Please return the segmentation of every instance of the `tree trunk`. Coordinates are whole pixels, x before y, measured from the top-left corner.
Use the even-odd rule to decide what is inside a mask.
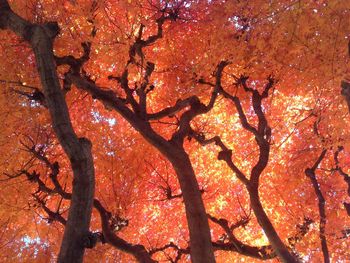
[[[66,103],[59,84],[52,49],[52,44],[45,32],[41,27],[33,28],[33,34],[31,38],[31,43],[36,57],[36,61],[38,70],[53,123],[53,127],[62,146],[66,152],[70,160],[73,172],[73,182],[72,197],[67,221],[59,254],[58,261],[64,263],[82,262],[85,248],[88,243],[89,230],[94,194],[94,171],[93,160],[91,150],[91,142],[84,138],[78,139],[72,128]]]
[[[263,229],[272,247],[279,258],[282,262],[289,263],[299,262],[289,251],[283,242],[278,235],[276,231],[265,212],[260,201],[260,199],[258,191],[258,187],[249,187],[248,191],[249,191],[250,200],[251,206],[257,219],[259,224]]]
[[[82,262],[85,248],[88,243],[89,230],[94,194],[94,171],[93,160],[90,141],[84,138],[78,139],[71,125],[68,109],[59,84],[52,49],[52,44],[45,32],[41,27],[33,28],[33,34],[31,38],[31,43],[35,54],[38,71],[40,75],[42,84],[53,124],[53,127],[62,146],[70,160],[73,172],[73,183],[72,196],[67,223],[65,229],[58,259],[58,262],[67,263]]]
[[[71,161],[74,175],[73,183],[72,196],[67,222],[59,254],[58,261],[64,263],[83,262],[83,259],[85,248],[91,242],[88,238],[89,234],[89,229],[92,211],[95,181],[94,174],[93,158],[91,152],[91,143],[85,139],[80,139],[83,157],[84,158]]]
[[[186,152],[182,148],[181,150],[177,149],[176,154],[174,154],[175,150],[169,154],[169,158],[176,172],[180,185],[185,206],[190,238],[190,249],[191,261],[194,263],[210,263],[215,262],[215,259],[212,245],[209,225],[207,216],[201,194],[195,174],[189,158]]]
[[[88,239],[94,192],[94,168],[90,141],[84,138],[78,139],[73,129],[70,118],[66,102],[62,93],[56,70],[56,66],[53,53],[53,41],[58,31],[58,27],[56,23],[50,23],[43,25],[33,24],[25,20],[14,13],[6,0],[0,0],[0,29],[8,28],[31,44],[36,60],[37,69],[40,77],[47,106],[50,113],[53,128],[59,141],[70,161],[74,175],[73,184],[72,197],[67,222],[59,255],[58,261],[66,263],[77,263],[82,262],[86,243]]]

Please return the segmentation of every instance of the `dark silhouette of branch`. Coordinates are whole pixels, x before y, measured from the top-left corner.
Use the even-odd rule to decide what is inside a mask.
[[[288,238],[288,242],[293,251],[295,251],[295,245],[300,241],[301,241],[304,236],[309,232],[311,224],[315,222],[311,219],[306,217],[304,217],[304,221],[302,224],[298,224],[296,227],[297,229],[297,233],[295,236],[291,237]]]
[[[47,219],[48,223],[50,223],[54,221],[57,221],[63,225],[66,225],[66,219],[57,211],[58,212],[54,212],[47,207],[45,201],[36,194],[32,194],[32,195],[44,211],[47,213],[48,217]]]
[[[76,58],[70,55],[61,57],[56,56],[54,57],[56,62],[57,66],[64,65],[69,65],[69,69],[64,75],[63,84],[63,88],[64,94],[68,92],[71,88],[72,83],[67,76],[70,74],[79,74],[82,69],[83,65],[90,59],[91,43],[89,42],[83,42],[81,45],[83,49],[83,54],[80,58]]]
[[[224,160],[227,164],[228,166],[244,184],[247,185],[249,184],[249,181],[241,170],[233,163],[232,158],[232,150],[231,150],[224,144],[219,136],[215,136],[209,139],[206,139],[204,134],[195,132],[194,130],[191,130],[190,136],[192,137],[202,145],[204,146],[213,143],[221,148],[221,150],[218,155],[218,160]]]
[[[319,228],[319,235],[321,243],[323,255],[324,257],[324,262],[326,263],[330,262],[328,246],[327,247],[326,232],[325,234],[327,218],[326,217],[325,205],[326,201],[323,195],[316,177],[316,170],[325,156],[327,151],[328,150],[324,149],[314,164],[311,168],[307,168],[305,171],[306,176],[309,178],[312,184],[318,200],[318,204],[320,217]]]
[[[345,99],[348,106],[349,111],[350,113],[350,82],[348,80],[344,80],[342,81],[341,82],[341,93]]]
[[[100,201],[95,198],[93,201],[93,205],[100,215],[102,228],[102,233],[93,233],[89,232],[82,242],[86,248],[93,248],[99,240],[101,243],[108,243],[116,248],[131,254],[140,262],[155,262],[151,257],[151,256],[143,245],[136,244],[136,245],[129,243],[116,235],[115,233],[128,225],[128,220],[122,218],[118,216],[113,216],[111,212],[104,208]],[[22,173],[26,174],[29,181],[33,182],[38,184],[38,189],[33,196],[48,215],[48,220],[53,221],[57,221],[64,225],[66,224],[66,219],[64,219],[58,211],[54,212],[47,207],[45,201],[37,195],[41,192],[51,195],[56,194],[67,200],[71,200],[72,194],[65,191],[59,182],[58,178],[59,172],[59,166],[58,162],[52,163],[39,148],[39,151],[35,145],[31,146],[23,144],[27,150],[32,153],[35,157],[46,165],[51,170],[50,178],[55,188],[48,187],[40,178],[40,174],[35,171],[31,172],[26,171],[22,171]]]
[[[339,162],[339,161],[338,157],[340,153],[344,148],[341,146],[340,145],[336,151],[335,150],[334,157],[336,168],[335,168],[343,178],[345,182],[346,182],[348,187],[347,188],[347,193],[350,198],[350,175],[344,172],[344,170],[340,167]],[[343,203],[349,217],[350,215],[350,203],[345,202]]]
[[[224,90],[221,86],[219,93],[225,98],[231,101],[235,106],[239,116],[240,122],[243,128],[253,134],[256,142],[259,148],[259,155],[258,160],[251,170],[250,176],[249,180],[232,161],[232,150],[228,149],[218,136],[214,136],[213,138],[206,140],[204,135],[192,131],[192,136],[203,145],[214,143],[219,146],[221,150],[218,156],[218,160],[224,160],[242,183],[246,186],[249,194],[251,206],[260,225],[264,230],[275,252],[283,262],[298,262],[297,258],[293,255],[278,235],[270,220],[265,212],[260,200],[258,188],[259,188],[259,180],[261,175],[268,163],[270,151],[271,128],[269,126],[263,110],[262,101],[268,97],[269,92],[276,82],[276,80],[269,76],[261,94],[256,89],[249,87],[247,81],[249,77],[243,75],[236,79],[235,86],[244,88],[242,89],[251,94],[251,100],[253,107],[253,109],[258,119],[257,127],[248,122],[246,115],[243,110],[240,99],[236,95],[232,95]]]
[[[223,59],[217,66],[215,74],[215,79],[216,83],[211,95],[208,105],[203,104],[198,97],[194,96],[190,103],[190,109],[184,112],[180,117],[178,130],[173,134],[170,141],[175,143],[182,144],[185,137],[191,134],[191,130],[190,123],[196,116],[207,113],[212,109],[220,91],[222,90],[221,81],[222,83],[222,75],[224,68],[231,63]]]
[[[156,248],[152,249],[148,252],[152,255],[159,252],[164,251],[169,248],[170,248],[174,249],[177,253],[175,259],[169,258],[170,262],[175,263],[180,261],[182,256],[190,253],[190,247],[182,248],[181,248],[172,242],[170,242],[170,243],[158,248]]]

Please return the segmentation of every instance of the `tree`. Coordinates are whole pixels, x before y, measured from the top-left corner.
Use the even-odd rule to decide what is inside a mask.
[[[57,256],[59,262],[82,262],[84,254],[91,261],[125,261],[132,257],[140,262],[171,261],[214,262],[235,261],[247,256],[250,261],[278,258],[283,262],[343,260],[348,257],[349,213],[349,143],[346,81],[342,82],[342,96],[338,85],[346,73],[349,4],[343,1],[304,3],[300,1],[228,1],[62,1],[54,6],[48,1],[20,1],[10,4],[0,0],[0,25],[3,38],[1,71],[4,94],[1,104],[4,122],[1,169],[4,173],[1,211],[5,215],[3,225],[7,260],[17,260],[21,257],[38,261]]]

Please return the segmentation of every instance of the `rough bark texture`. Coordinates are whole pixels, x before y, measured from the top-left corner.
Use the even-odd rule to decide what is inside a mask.
[[[9,29],[30,43],[35,55],[37,68],[41,81],[48,108],[51,116],[53,128],[59,141],[70,160],[74,176],[72,198],[67,222],[59,255],[58,261],[67,263],[72,262],[82,262],[83,258],[85,242],[88,236],[92,207],[94,191],[94,172],[93,161],[91,151],[91,144],[89,140],[77,137],[72,127],[66,102],[62,93],[57,75],[52,46],[53,41],[58,32],[58,27],[56,23],[50,23],[43,25],[32,24],[13,13],[6,0],[0,0],[0,27],[4,29]]]
[[[197,262],[204,263],[215,262],[212,243],[211,242],[210,229],[204,205],[201,194],[195,174],[188,156],[184,150],[179,150],[177,155],[173,157],[173,152],[169,158],[177,174],[183,196],[186,212],[186,216],[190,234],[190,244],[191,258],[192,262]]]
[[[258,221],[259,225],[263,228],[264,232],[268,238],[269,241],[275,252],[281,261],[287,263],[298,262],[296,258],[292,255],[278,235],[276,231],[268,217],[265,212],[263,208],[259,198],[258,189],[249,189],[249,193],[251,206]]]

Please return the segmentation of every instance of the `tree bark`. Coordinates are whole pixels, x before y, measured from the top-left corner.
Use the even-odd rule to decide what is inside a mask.
[[[251,206],[257,219],[259,224],[263,229],[270,243],[275,252],[281,261],[287,263],[293,263],[299,261],[292,255],[278,235],[276,231],[268,217],[265,212],[260,201],[258,190],[258,186],[255,187],[249,187],[248,190],[249,193]]]
[[[174,146],[174,150],[168,155],[169,159],[173,166],[177,175],[182,193],[185,206],[187,220],[189,229],[190,239],[190,247],[191,261],[194,263],[211,263],[215,261],[211,239],[210,230],[207,216],[203,201],[196,177],[188,155],[183,149],[176,149]]]
[[[50,23],[43,25],[33,24],[23,19],[14,13],[6,0],[0,0],[0,27],[4,29],[9,29],[30,43],[35,55],[37,68],[41,81],[46,101],[50,114],[53,128],[59,141],[70,161],[74,176],[73,183],[72,198],[67,221],[58,259],[58,262],[70,263],[77,262],[82,262],[86,243],[88,238],[94,192],[94,168],[90,141],[84,138],[78,138],[73,129],[70,118],[68,108],[61,90],[56,70],[56,66],[53,53],[53,41],[58,32],[58,27],[56,23]]]

